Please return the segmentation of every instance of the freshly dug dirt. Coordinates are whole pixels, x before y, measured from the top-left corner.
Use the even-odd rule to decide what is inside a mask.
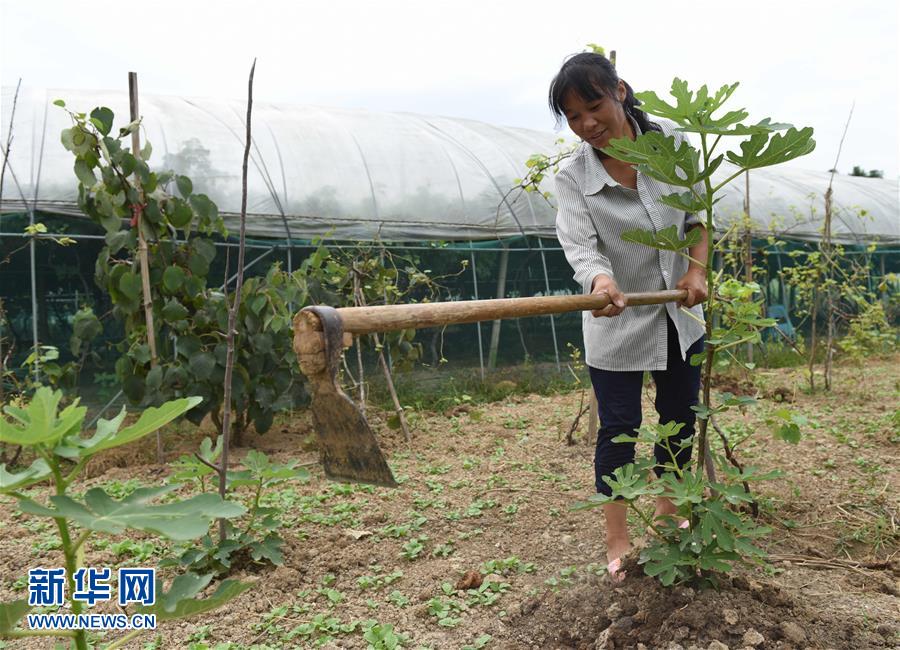
[[[648,648],[723,650],[727,648],[765,648],[791,650],[797,648],[871,648],[894,647],[889,638],[894,629],[890,624],[880,630],[861,627],[854,621],[795,596],[787,589],[765,578],[758,580],[741,575],[725,580],[715,589],[695,590],[689,587],[661,588],[656,580],[645,575],[632,555],[624,564],[627,574],[623,582],[613,585],[608,579],[593,577],[579,581],[566,591],[545,593],[525,603],[509,623],[513,631],[508,647],[600,649]]]

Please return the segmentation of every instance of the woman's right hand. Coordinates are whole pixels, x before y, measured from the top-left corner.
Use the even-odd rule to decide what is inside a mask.
[[[592,310],[591,312],[594,317],[611,317],[619,315],[627,305],[624,294],[622,294],[614,280],[606,274],[598,274],[593,278],[591,295],[607,295],[611,301],[604,309],[598,310]]]

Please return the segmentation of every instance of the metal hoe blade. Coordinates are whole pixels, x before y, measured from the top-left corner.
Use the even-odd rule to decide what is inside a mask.
[[[340,317],[335,309],[325,306],[308,306],[298,315],[295,345],[304,372],[313,386],[312,410],[325,474],[329,479],[366,483],[390,487],[398,486],[368,423],[358,407],[342,390],[336,378],[343,348],[343,329]],[[310,312],[321,321],[322,333],[313,330],[304,312]]]

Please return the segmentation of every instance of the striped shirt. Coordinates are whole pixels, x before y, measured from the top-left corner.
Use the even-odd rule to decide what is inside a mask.
[[[622,292],[629,293],[673,289],[687,271],[688,262],[682,255],[622,241],[621,233],[636,229],[659,231],[672,225],[677,226],[679,237],[683,239],[685,226],[702,222],[699,218],[661,203],[660,197],[683,189],[660,182],[638,172],[636,190],[621,185],[610,176],[593,147],[585,141],[572,155],[567,165],[558,172],[555,179],[558,208],[556,223],[557,235],[577,282],[590,294],[593,277],[602,273],[613,278]],[[664,370],[667,365],[667,313],[677,328],[682,358],[686,351],[704,332],[704,325],[680,311],[674,302],[667,304],[629,307],[616,317],[593,317],[589,311],[582,313],[586,364],[599,369],[617,371]],[[659,121],[665,135],[674,135],[679,145],[684,136],[665,121]],[[702,321],[703,315],[702,305],[698,304],[689,310]],[[637,124],[631,120],[636,134],[641,134]]]

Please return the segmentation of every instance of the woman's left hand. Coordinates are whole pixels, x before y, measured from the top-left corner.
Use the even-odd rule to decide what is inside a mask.
[[[708,291],[705,272],[699,268],[692,268],[676,283],[676,290],[687,290],[687,299],[678,303],[679,307],[692,307],[705,301],[708,296]]]

